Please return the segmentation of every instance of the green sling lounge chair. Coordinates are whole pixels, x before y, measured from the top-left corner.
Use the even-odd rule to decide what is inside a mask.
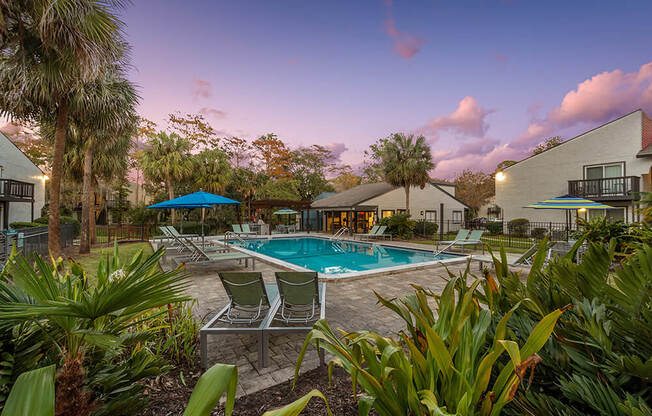
[[[464,252],[464,247],[471,245],[475,247],[478,245],[482,245],[484,253],[484,244],[481,240],[481,237],[485,230],[473,230],[470,234],[467,239],[461,240],[457,240],[451,245],[458,246],[462,246],[462,252]]]
[[[389,238],[391,241],[393,237],[392,234],[386,234],[385,231],[389,228],[385,225],[381,225],[383,226],[380,226],[376,233],[376,234],[368,236],[371,238],[382,238],[384,239]]]
[[[257,235],[257,233],[250,230],[249,224],[241,224],[242,233],[247,236],[253,236]]]
[[[374,236],[377,232],[380,227],[379,225],[374,225],[369,232],[365,233],[354,233],[353,235],[354,239],[357,235],[361,239],[364,237]]]
[[[318,276],[317,272],[276,272],[275,274],[281,301],[280,310],[280,317],[273,318],[288,323],[307,323],[319,319],[320,315],[318,312],[322,306],[320,302]]]
[[[230,324],[243,323],[249,324],[261,321],[266,317],[271,305],[261,273],[257,272],[222,272],[218,274],[228,296],[229,302],[226,312],[219,319]]]
[[[190,260],[187,264],[218,263],[216,262],[231,260],[245,260],[245,267],[247,267],[250,259],[252,263],[252,270],[255,270],[255,257],[245,253],[237,251],[229,251],[229,248],[225,246],[219,247],[215,247],[214,250],[222,251],[215,253],[211,252],[207,252],[207,250],[200,247],[192,241],[188,240],[185,242],[191,247],[192,253],[190,256]]]

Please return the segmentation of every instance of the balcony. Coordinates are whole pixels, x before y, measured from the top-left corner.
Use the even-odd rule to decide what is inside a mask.
[[[20,201],[28,202],[32,202],[34,198],[34,184],[10,179],[0,179],[0,200],[22,202]]]
[[[629,201],[638,199],[638,192],[640,192],[640,178],[636,176],[625,176],[621,177],[595,179],[573,180],[568,181],[568,193],[574,196],[599,201]]]

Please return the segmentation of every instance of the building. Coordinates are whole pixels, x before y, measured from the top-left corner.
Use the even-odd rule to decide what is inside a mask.
[[[525,159],[505,169],[502,175],[497,175],[495,204],[502,209],[503,218],[507,221],[517,218],[526,218],[531,221],[554,222],[564,222],[565,213],[557,210],[533,210],[524,207],[532,203],[568,194],[604,203],[618,209],[604,210],[592,210],[577,215],[588,217],[605,216],[630,222],[640,219],[636,203],[639,198],[639,191],[651,191],[650,179],[652,172],[652,121],[641,109],[628,114],[579,135],[555,147]]]
[[[320,230],[328,232],[336,231],[342,227],[347,227],[357,233],[365,233],[382,218],[406,212],[405,201],[405,190],[401,187],[395,187],[387,183],[372,183],[357,186],[348,190],[313,202],[310,210],[317,210],[320,224]],[[462,223],[468,206],[455,198],[455,185],[447,182],[439,181],[432,181],[423,188],[417,187],[412,187],[410,193],[410,210],[412,219],[438,222]]]
[[[10,140],[4,134],[0,133],[0,230],[5,230],[12,222],[30,222],[41,215],[41,210],[45,203],[45,182],[47,178],[41,170]]]

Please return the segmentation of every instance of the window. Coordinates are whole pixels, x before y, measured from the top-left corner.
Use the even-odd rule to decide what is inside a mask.
[[[397,209],[396,211],[397,215],[404,215],[408,212],[404,209]]]
[[[393,210],[382,210],[381,213],[381,218],[385,218],[393,216],[394,212]]]
[[[435,210],[426,210],[425,213],[425,221],[430,222],[436,222],[437,220],[437,211]]]
[[[596,180],[587,183],[586,186],[590,194],[619,194],[623,192],[624,183],[622,179],[614,179],[608,180],[611,178],[620,178],[624,176],[624,162],[617,163],[589,166],[585,167],[585,179]]]
[[[452,214],[453,223],[455,224],[459,224],[462,223],[462,211],[453,211]]]
[[[589,218],[592,219],[598,217],[604,217],[606,216],[608,220],[613,221],[625,221],[625,208],[620,208],[618,209],[610,209],[606,210],[598,209],[589,209]]]

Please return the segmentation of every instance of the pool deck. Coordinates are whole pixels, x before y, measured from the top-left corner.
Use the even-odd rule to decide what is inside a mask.
[[[328,281],[326,300],[326,318],[334,330],[341,329],[349,331],[364,329],[376,331],[385,336],[394,335],[405,326],[403,321],[394,314],[377,304],[374,292],[386,297],[399,297],[413,292],[412,284],[429,288],[438,294],[445,288],[447,272],[443,265],[435,264],[426,267],[380,274],[364,279],[340,279],[336,283]],[[224,363],[237,365],[239,370],[238,396],[249,394],[293,378],[296,361],[306,334],[284,334],[270,337],[270,361],[268,367],[259,369],[257,359],[257,343],[255,335],[238,335],[212,336],[208,338],[208,364]],[[197,300],[195,315],[205,322],[227,304],[227,296],[216,274],[219,271],[251,271],[236,261],[228,261],[208,266],[186,266],[191,282],[189,294]],[[259,260],[256,264],[256,271],[262,272],[265,282],[274,283],[274,272],[287,269]],[[303,372],[318,366],[318,357],[312,346],[305,357],[301,370]],[[458,274],[466,268],[466,260],[446,265],[449,271]],[[392,246],[423,249],[424,245],[402,242],[391,242]],[[165,269],[174,267],[173,255],[168,255],[162,265]],[[478,276],[478,270],[475,263],[470,271]]]

